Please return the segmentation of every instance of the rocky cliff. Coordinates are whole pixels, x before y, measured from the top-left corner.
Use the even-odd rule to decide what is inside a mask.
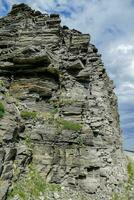
[[[90,35],[82,33],[76,30],[70,30],[68,27],[59,25],[61,21],[58,14],[43,14],[38,11],[33,10],[25,4],[13,5],[11,12],[5,17],[0,19],[0,178],[0,199],[35,199],[82,200],[88,199],[97,200],[109,200],[114,192],[120,192],[122,185],[126,178],[125,162],[122,148],[121,133],[119,123],[119,117],[117,109],[117,99],[113,91],[114,88],[113,83],[108,77],[96,47],[90,43]],[[41,190],[44,180],[47,190]],[[34,185],[34,181],[37,181],[37,185]],[[36,188],[38,191],[35,195]]]

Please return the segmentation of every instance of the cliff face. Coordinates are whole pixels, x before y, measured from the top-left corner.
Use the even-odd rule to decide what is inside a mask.
[[[0,99],[1,103],[0,108],[0,174],[1,178],[0,189],[0,199],[6,199],[7,191],[12,189],[12,183],[16,184],[15,181],[25,179],[29,170],[29,164],[32,164],[39,172],[41,176],[46,182],[60,184],[62,190],[55,195],[48,195],[48,199],[74,199],[110,200],[113,192],[121,190],[119,189],[124,182],[126,176],[123,152],[122,153],[121,135],[119,123],[119,116],[117,110],[117,99],[113,91],[113,83],[107,75],[100,56],[97,52],[96,47],[90,43],[90,35],[81,33],[76,30],[71,30],[65,26],[60,26],[61,21],[58,14],[42,14],[38,11],[34,11],[26,5],[21,4],[19,5],[14,5],[11,12],[5,17],[0,19]],[[15,199],[13,195],[8,199]],[[42,200],[44,194],[42,192]]]

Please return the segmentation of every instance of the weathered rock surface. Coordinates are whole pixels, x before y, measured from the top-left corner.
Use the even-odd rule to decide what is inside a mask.
[[[0,172],[2,184],[0,182],[0,197],[5,200],[9,186],[15,181],[24,177],[27,172],[29,163],[33,163],[47,182],[59,184],[68,190],[83,193],[88,199],[99,200],[110,200],[113,192],[121,191],[121,187],[126,179],[126,170],[125,161],[122,149],[121,135],[117,105],[117,99],[113,91],[113,83],[107,75],[100,57],[95,46],[90,43],[90,35],[81,33],[76,30],[70,30],[68,27],[59,25],[61,21],[59,15],[55,14],[47,15],[33,10],[25,4],[14,5],[11,12],[5,17],[0,19],[0,98],[5,108],[5,114],[0,120]],[[49,199],[70,199],[59,194]],[[16,167],[19,172],[16,177]],[[75,199],[70,193],[70,198]]]

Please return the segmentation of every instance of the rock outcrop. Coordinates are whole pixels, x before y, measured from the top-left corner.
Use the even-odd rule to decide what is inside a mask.
[[[126,173],[125,162],[122,147],[121,134],[119,122],[119,117],[117,109],[117,99],[113,91],[114,88],[113,83],[108,77],[96,47],[90,43],[90,35],[82,33],[76,30],[70,30],[68,27],[59,25],[61,21],[58,14],[43,14],[38,11],[33,10],[24,3],[19,5],[14,5],[10,13],[5,17],[0,19],[0,102],[1,100],[0,112],[0,199],[4,200],[8,198],[8,191],[11,193],[15,184],[26,177],[31,163],[39,172],[41,176],[47,183],[60,185],[63,191],[58,192],[54,195],[48,195],[47,199],[59,199],[63,200],[74,199],[110,200],[114,192],[120,192],[123,184],[126,178]],[[8,199],[22,199],[13,195]],[[37,199],[46,199],[41,192],[42,197]]]

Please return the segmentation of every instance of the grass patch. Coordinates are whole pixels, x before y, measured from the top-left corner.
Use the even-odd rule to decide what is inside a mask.
[[[132,183],[134,180],[134,161],[132,161],[132,160],[128,158],[128,166],[127,167],[128,175],[129,179],[128,177],[128,183],[131,184],[132,184]]]
[[[49,124],[55,124],[56,123],[55,116],[57,113],[58,115],[58,108],[54,108],[52,109],[48,112],[42,112],[41,114],[43,118],[47,121],[48,121]]]
[[[2,102],[0,102],[0,118],[2,118],[4,116],[5,110],[4,106]]]
[[[26,177],[21,180],[18,181],[13,184],[13,189],[8,193],[8,197],[7,199],[9,200],[13,198],[17,197],[21,200],[26,200],[30,199],[35,200],[39,198],[42,194],[44,196],[46,192],[54,192],[59,191],[61,190],[59,185],[55,184],[50,184],[45,181],[39,173],[33,166],[29,166],[29,171]]]
[[[58,122],[62,127],[64,129],[76,131],[80,131],[82,127],[82,125],[78,123],[73,122],[68,120],[65,120],[61,118],[60,119],[59,117]]]
[[[24,142],[23,140],[24,144],[30,149],[33,149],[34,147],[34,146],[30,137],[27,133],[24,138]]]
[[[42,114],[43,118],[50,124],[54,124],[55,122],[54,115],[56,115],[50,112],[45,112],[43,113]]]
[[[22,111],[21,113],[21,117],[24,119],[28,120],[29,119],[36,119],[37,117],[37,112],[35,111]]]
[[[123,194],[122,195],[114,194],[112,200],[131,200],[132,198],[133,195],[134,197],[133,187],[134,189],[134,161],[132,161],[129,157],[128,160],[127,170],[128,174],[128,182],[125,188],[125,190]]]
[[[4,85],[4,83],[1,79],[0,81],[0,86],[3,87]]]
[[[43,115],[44,119],[47,120],[49,124],[53,124],[56,128],[61,130],[64,129],[76,131],[80,131],[82,127],[82,125],[78,123],[68,120],[66,120],[62,118],[57,115],[56,117],[56,114],[58,114],[58,108],[56,108],[54,109],[49,112],[44,112]]]
[[[58,108],[54,108],[49,112],[53,115],[54,115],[58,113]]]
[[[80,137],[77,139],[77,141],[79,146],[83,147],[84,145],[84,139]]]

